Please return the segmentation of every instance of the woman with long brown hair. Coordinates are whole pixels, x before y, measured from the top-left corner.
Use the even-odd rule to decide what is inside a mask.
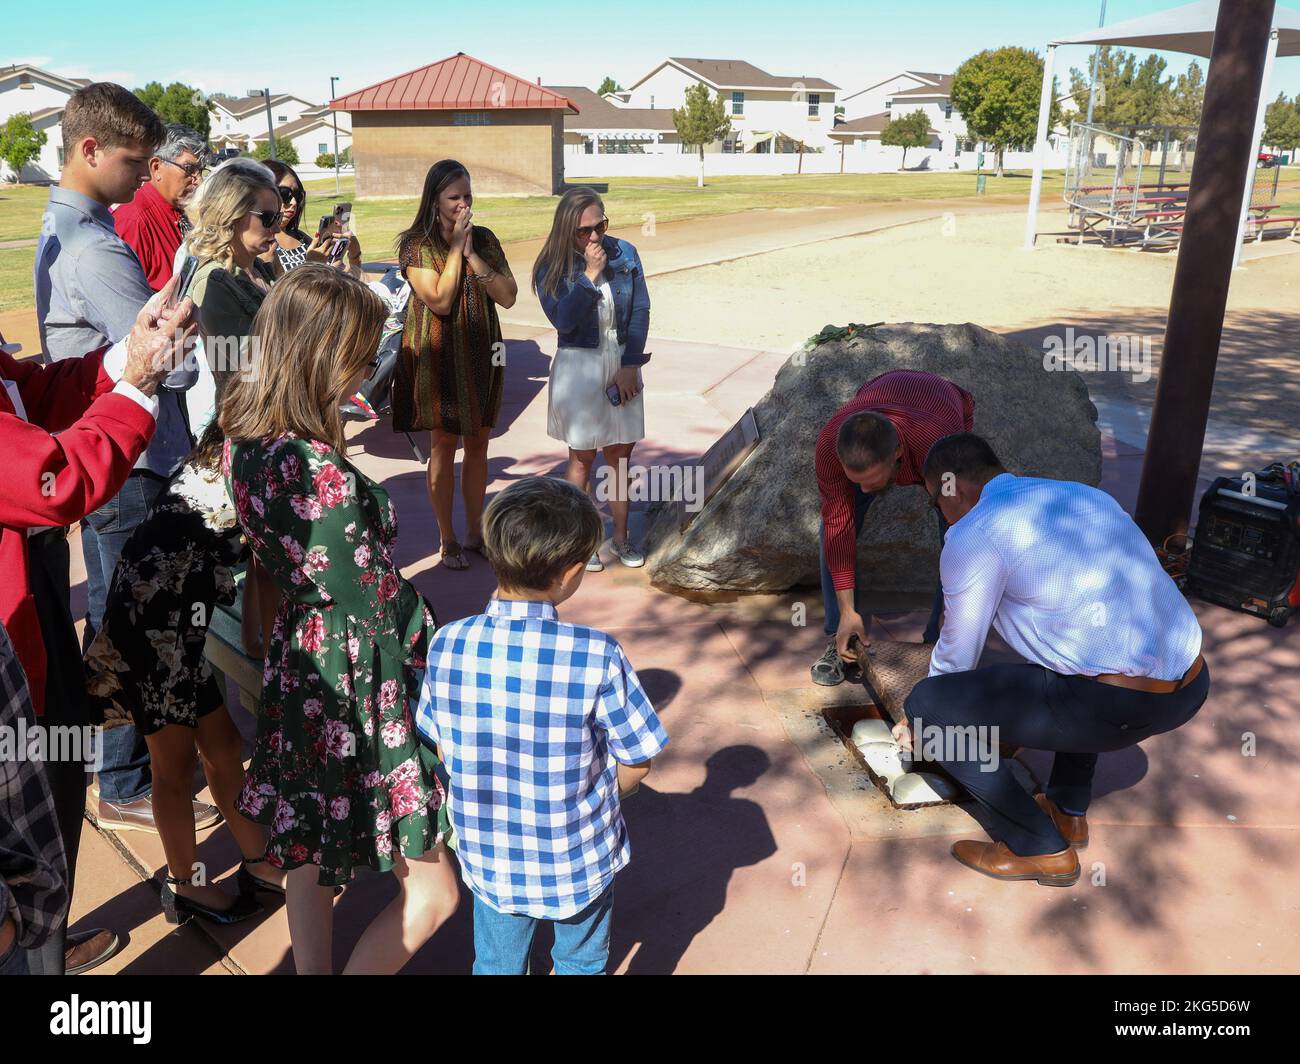
[[[513,306],[519,290],[496,236],[487,228],[472,224],[472,191],[468,170],[455,160],[443,159],[429,169],[415,220],[398,238],[399,263],[411,289],[393,389],[393,423],[396,431],[430,430],[431,453],[427,469],[428,488],[440,534],[442,565],[462,571],[469,566],[453,526],[454,462],[458,442],[464,445],[461,481],[468,533],[463,547],[482,553],[481,518],[487,483],[487,448],[499,412],[504,382],[504,348],[496,308]]]
[[[224,694],[203,652],[213,610],[235,603],[237,568],[249,559],[220,471],[222,437],[215,421],[203,428],[199,445],[170,478],[150,512],[125,545],[110,585],[103,622],[86,654],[87,685],[94,711],[108,728],[132,722],[147,741],[153,773],[152,809],[167,861],[166,879],[158,888],[167,921],[179,924],[196,915],[225,925],[260,912],[256,891],[283,893],[283,873],[265,862],[265,831],[235,811],[235,801],[244,784],[242,740],[226,708]],[[248,359],[250,331],[270,281],[256,263],[256,256],[272,244],[278,225],[278,199],[272,174],[255,161],[238,159],[215,170],[194,205],[189,247],[203,263],[190,286],[206,356],[211,362],[218,404]],[[243,855],[235,898],[217,884],[198,860],[192,794],[197,749],[212,795]],[[246,621],[256,621],[256,596],[244,594]],[[244,589],[257,586],[257,574],[251,572]]]
[[[283,595],[267,647],[264,688],[253,759],[237,808],[271,829],[267,852],[272,863],[287,870],[288,919],[295,962],[299,974],[331,972],[333,887],[349,882],[359,866],[395,873],[398,895],[364,931],[344,969],[346,973],[396,973],[455,909],[459,890],[444,841],[447,828],[442,763],[416,736],[407,696],[417,697],[427,642],[436,622],[427,603],[398,572],[391,553],[396,537],[396,516],[387,492],[348,460],[339,405],[372,371],[387,309],[363,283],[321,265],[299,266],[276,285],[258,315],[251,372],[233,382],[219,417],[227,441],[224,464],[236,514],[252,549]]]
[[[629,242],[607,235],[608,223],[602,199],[590,188],[572,188],[560,198],[549,235],[535,262],[531,285],[558,334],[557,352],[551,366],[548,393],[548,436],[566,443],[569,449],[565,478],[583,490],[590,490],[591,470],[598,449],[614,472],[614,488],[609,502],[613,520],[612,549],[623,565],[637,568],[645,563],[642,553],[627,539],[629,463],[634,444],[645,437],[641,369],[650,357],[645,351],[650,304],[643,268],[635,248]],[[604,566],[597,550],[587,564],[588,571],[600,571]]]

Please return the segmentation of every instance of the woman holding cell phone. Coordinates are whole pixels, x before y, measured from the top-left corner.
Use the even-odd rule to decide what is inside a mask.
[[[487,228],[473,224],[471,177],[463,165],[447,158],[429,169],[415,220],[398,238],[399,263],[411,290],[393,388],[393,424],[396,431],[430,430],[432,443],[426,481],[440,533],[442,566],[454,571],[468,568],[465,550],[482,552],[481,518],[488,479],[487,448],[500,408],[504,382],[504,347],[496,307],[513,307],[518,288],[497,237]],[[468,533],[463,545],[453,529],[454,457],[460,442],[465,448],[460,480]]]
[[[609,501],[613,520],[612,549],[622,564],[634,568],[644,564],[644,555],[627,539],[629,466],[634,444],[644,438],[644,416],[640,367],[650,359],[644,349],[648,333],[649,296],[639,256],[631,243],[607,235],[608,222],[601,198],[591,189],[573,188],[561,196],[548,237],[534,265],[532,284],[546,315],[558,332],[557,352],[551,366],[548,396],[548,436],[566,443],[569,449],[566,479],[584,490],[590,490],[591,470],[598,449],[615,473],[615,489]],[[587,563],[588,572],[604,569],[598,549]]]
[[[333,212],[322,217],[313,232],[309,233],[300,228],[309,217],[306,190],[293,168],[277,160],[265,160],[264,164],[275,176],[282,205],[283,218],[280,231],[276,235],[276,246],[261,256],[262,260],[273,267],[277,278],[307,262],[328,263],[362,280],[361,248],[355,235],[347,231],[352,207],[349,203],[338,204]]]

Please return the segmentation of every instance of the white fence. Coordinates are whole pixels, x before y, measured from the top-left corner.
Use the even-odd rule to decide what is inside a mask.
[[[796,174],[883,173],[899,171],[903,160],[903,149],[896,147],[884,147],[872,141],[845,147],[842,158],[838,145],[819,153],[804,153],[801,162],[799,153],[741,154],[705,153],[705,176],[743,176]],[[588,154],[566,150],[564,157],[566,180],[600,177],[621,178],[644,177],[695,177],[699,171],[699,153]],[[935,149],[909,149],[906,158],[908,171],[937,172],[977,169],[977,152],[963,152],[955,156]],[[1026,169],[1033,166],[1032,152],[1006,152],[1003,165],[1008,169]],[[1066,151],[1048,152],[1046,168],[1059,168],[1065,165]],[[984,170],[992,170],[996,160],[994,153],[985,152]]]

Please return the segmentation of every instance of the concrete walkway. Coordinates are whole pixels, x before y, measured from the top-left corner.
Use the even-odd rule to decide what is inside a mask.
[[[1300,972],[1300,795],[1289,785],[1300,747],[1300,654],[1294,632],[1197,602],[1215,685],[1211,700],[1190,725],[1129,751],[1102,757],[1083,879],[1069,891],[995,882],[964,869],[947,855],[952,839],[983,834],[962,810],[896,813],[854,767],[821,716],[827,705],[861,698],[860,690],[812,688],[806,669],[823,645],[815,590],[705,604],[660,593],[638,572],[614,566],[588,578],[563,615],[613,632],[625,647],[674,740],[639,794],[626,804],[635,856],[619,880],[613,968],[634,973],[1031,972]],[[129,832],[110,848],[87,825],[74,918],[84,927],[101,920],[131,933],[130,947],[103,971],[291,971],[284,907],[229,929],[193,924],[170,934],[141,879],[163,866],[157,837]],[[645,376],[648,438],[633,456],[644,465],[694,459],[767,389],[784,354],[655,339]],[[482,561],[464,573],[442,570],[423,475],[404,439],[379,424],[351,428],[358,463],[391,492],[402,522],[397,561],[446,621],[480,610],[494,584]],[[554,332],[510,327],[506,400],[490,460],[493,492],[522,476],[561,470],[563,447],[545,436],[545,384]],[[1120,411],[1108,410],[1103,487],[1131,509],[1143,455]],[[365,876],[337,901],[336,951],[339,965],[364,925],[393,891],[388,877]],[[471,956],[467,898],[460,912],[411,962],[412,973],[468,972]],[[1275,453],[1248,453],[1227,433],[1215,436],[1203,466],[1203,487],[1218,468],[1252,468]],[[876,637],[917,638],[922,617],[905,602],[880,602]],[[224,827],[205,833],[200,856],[216,876],[233,872],[236,855]],[[792,606],[804,602],[812,626],[791,627]],[[84,599],[79,547],[73,545],[75,595]],[[1040,778],[1047,774],[1044,754],[1024,756]],[[539,942],[533,970],[547,971],[544,943]],[[1254,735],[1255,755],[1242,753],[1245,735]]]

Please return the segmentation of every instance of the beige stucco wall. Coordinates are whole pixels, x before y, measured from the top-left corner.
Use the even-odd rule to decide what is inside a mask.
[[[502,110],[486,111],[356,111],[352,116],[352,149],[356,172],[358,197],[383,196],[419,196],[428,167],[442,158],[455,158],[469,168],[477,194],[554,194],[559,191],[563,174],[563,136],[561,112],[552,110]],[[486,125],[456,125],[454,115],[486,115]]]

